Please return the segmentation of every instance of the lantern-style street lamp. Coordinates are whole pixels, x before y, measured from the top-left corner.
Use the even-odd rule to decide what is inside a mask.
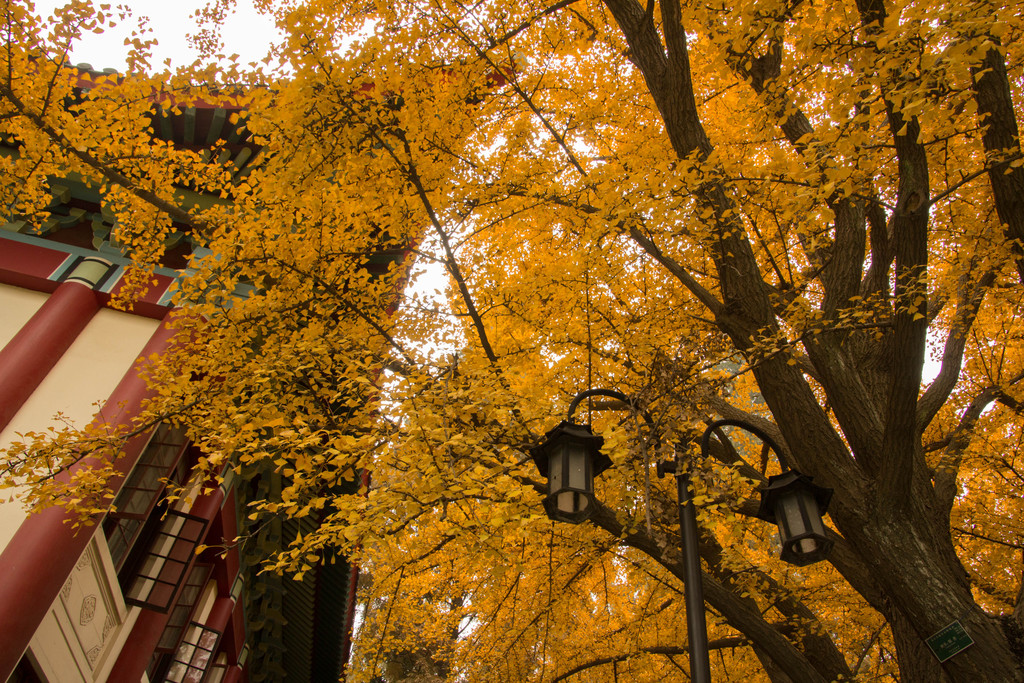
[[[573,420],[573,415],[582,400],[596,396],[603,396],[616,399],[631,406],[629,397],[618,391],[607,389],[592,389],[579,393],[569,405],[566,419],[546,434],[543,443],[531,449],[531,455],[542,476],[548,478],[548,494],[543,503],[550,518],[576,524],[583,522],[591,516],[594,506],[594,478],[612,465],[610,458],[601,452],[604,437],[593,435],[590,425],[578,425]],[[649,424],[653,424],[651,416],[645,413],[644,417]]]
[[[549,484],[549,494],[544,500],[544,506],[549,516],[555,520],[578,524],[590,517],[594,506],[594,478],[612,465],[610,458],[601,452],[603,437],[593,435],[590,425],[577,425],[570,420],[562,422],[546,434],[544,442],[531,449],[531,454],[542,476],[547,477]]]
[[[756,517],[778,525],[782,548],[781,560],[797,566],[805,566],[825,559],[834,542],[827,536],[822,519],[832,495],[833,490],[813,484],[810,477],[793,470],[789,470],[779,475],[771,476],[766,486],[761,489],[761,502]]]
[[[711,433],[723,426],[735,426],[755,434],[775,453],[783,472],[769,477],[768,483],[761,489],[761,501],[756,517],[778,525],[782,549],[780,558],[785,562],[798,566],[805,566],[825,559],[834,542],[827,535],[823,521],[833,490],[813,484],[812,478],[790,467],[780,447],[764,432],[756,426],[740,420],[718,420],[708,425],[701,439],[701,458],[707,458]]]
[[[708,425],[701,438],[701,458],[707,458],[711,434],[722,426],[735,426],[755,434],[776,454],[783,472],[770,478],[762,490],[758,518],[777,524],[782,545],[781,560],[801,567],[825,559],[834,542],[826,535],[823,520],[833,490],[813,484],[810,477],[791,468],[777,444],[758,427],[739,420],[717,420]],[[593,479],[611,465],[610,458],[601,452],[603,438],[593,434],[589,425],[576,425],[571,417],[583,399],[599,395],[617,399],[630,406],[636,405],[623,393],[607,389],[591,389],[577,395],[569,406],[566,420],[547,433],[543,442],[530,451],[541,474],[548,479],[548,494],[544,501],[545,510],[552,519],[578,524],[590,517],[595,506]],[[699,538],[691,485],[684,466],[678,460],[658,463],[658,477],[674,471],[677,480],[684,587],[692,681],[696,683],[710,683],[710,667],[699,552]],[[654,424],[650,414],[642,411],[647,424]]]

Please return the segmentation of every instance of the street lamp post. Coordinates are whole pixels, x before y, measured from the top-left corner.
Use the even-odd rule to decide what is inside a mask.
[[[772,476],[761,490],[761,503],[756,517],[778,525],[782,546],[781,559],[799,567],[825,559],[833,543],[826,533],[823,520],[833,490],[813,484],[810,477],[792,469],[778,445],[760,428],[741,420],[717,420],[708,425],[701,438],[701,459],[707,458],[712,432],[724,426],[735,426],[755,434],[775,453],[783,472]],[[578,425],[571,419],[581,400],[595,396],[604,396],[617,399],[635,409],[636,403],[623,393],[608,389],[593,389],[579,393],[570,404],[566,419],[546,434],[543,442],[530,450],[541,475],[547,477],[549,492],[543,503],[550,518],[571,523],[581,523],[590,517],[595,506],[593,479],[611,465],[610,458],[601,452],[604,438],[593,434],[590,425]],[[684,581],[684,596],[687,615],[688,645],[691,667],[691,680],[695,683],[710,683],[709,654],[700,565],[698,529],[689,472],[677,456],[676,461],[658,462],[657,471],[659,478],[669,471],[676,475]],[[648,411],[641,411],[647,423],[654,424]]]
[[[711,683],[710,671],[709,648],[705,613],[699,551],[699,534],[691,486],[687,471],[677,457],[676,461],[662,461],[657,464],[657,473],[660,479],[668,472],[676,473],[678,511],[680,530],[680,542],[684,575],[684,601],[686,609],[688,652],[690,660],[690,675],[692,683]]]

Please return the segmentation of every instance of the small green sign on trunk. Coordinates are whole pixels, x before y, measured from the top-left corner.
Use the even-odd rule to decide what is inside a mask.
[[[934,635],[925,640],[928,646],[940,662],[944,662],[975,643],[958,620],[954,621]]]

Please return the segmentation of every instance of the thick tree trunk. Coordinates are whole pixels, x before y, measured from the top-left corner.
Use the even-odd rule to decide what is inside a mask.
[[[861,374],[836,337],[807,344],[843,436],[799,370],[780,356],[760,359],[754,351],[750,358],[759,387],[792,451],[796,465],[836,491],[830,514],[842,534],[861,557],[889,610],[906,680],[992,682],[1024,680],[1024,670],[998,620],[984,613],[973,599],[969,583],[948,536],[948,516],[937,502],[922,451],[917,406],[928,324],[927,312],[920,304],[928,262],[929,169],[917,119],[889,102],[882,92],[898,162],[898,198],[890,220],[895,270],[885,349],[891,361],[870,377]],[[650,9],[633,0],[605,0],[630,45],[630,58],[642,73],[679,159],[708,159],[713,148],[702,127],[693,95],[687,47],[677,2],[661,2],[661,32]],[[744,229],[721,182],[709,181],[691,189],[695,200],[717,224],[717,241],[706,246],[715,263],[722,306],[713,310],[718,325],[740,350],[752,351],[755,336],[775,333],[780,327]],[[962,624],[975,643],[940,665],[923,642],[956,620]],[[881,27],[885,19],[884,3],[867,0],[857,3],[866,24]],[[999,89],[979,79],[979,97]],[[996,98],[989,110],[996,111],[1006,98]],[[1006,131],[992,125],[988,137]],[[1005,149],[1009,143],[1001,141],[987,146]],[[1002,205],[1015,207],[1011,192]]]
[[[902,680],[907,683],[919,681],[923,683],[951,683],[949,678],[943,670],[938,660],[919,636],[909,621],[896,610],[892,610],[889,622],[895,646]]]
[[[880,516],[858,530],[846,529],[846,535],[860,548],[875,547],[878,551],[865,560],[873,566],[871,572],[892,606],[891,623],[900,653],[900,668],[907,680],[934,681],[935,670],[944,671],[950,681],[991,682],[1024,681],[1024,668],[1020,659],[1015,653],[998,619],[986,614],[974,601],[968,580],[949,542],[942,539],[943,529],[938,533],[924,520],[919,508],[906,507],[901,510],[883,511]],[[938,668],[923,655],[932,656],[924,641],[955,621],[959,621],[975,643],[948,660]]]
[[[989,48],[982,64],[972,70],[974,91],[978,107],[979,119],[984,127],[983,141],[989,165],[988,175],[994,196],[997,213],[1004,226],[1005,236],[1013,252],[1019,279],[1024,283],[1024,167],[1009,165],[1010,161],[1018,157],[1021,152],[1018,126],[1013,106],[1010,84],[1004,58],[997,48]]]
[[[753,647],[754,652],[772,683],[794,683],[792,678],[789,677],[773,660],[770,653],[758,647]]]

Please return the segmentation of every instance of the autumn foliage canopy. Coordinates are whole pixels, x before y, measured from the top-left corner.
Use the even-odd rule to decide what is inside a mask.
[[[0,210],[10,220],[45,221],[52,179],[74,173],[103,190],[119,243],[137,265],[135,296],[177,230],[199,247],[178,283],[180,343],[148,370],[159,394],[141,420],[181,423],[202,448],[210,477],[227,467],[248,478],[276,471],[288,484],[246,510],[254,524],[278,516],[312,516],[321,522],[266,562],[298,578],[337,547],[362,566],[364,613],[349,680],[687,681],[686,633],[674,481],[654,477],[654,463],[681,454],[696,492],[714,680],[1024,681],[1024,319],[1024,165],[1017,126],[1024,110],[1024,19],[1012,3],[905,0],[738,0],[726,3],[673,0],[449,1],[256,3],[275,16],[284,37],[259,69],[215,59],[168,75],[150,68],[144,36],[134,39],[131,72],[84,85],[65,57],[78,32],[102,30],[110,12],[74,2],[53,20],[42,20],[20,1],[0,4],[0,134],[18,153],[0,157]],[[827,520],[836,540],[828,562],[798,569],[779,562],[772,527],[755,518],[758,486],[779,467],[752,436],[735,429],[702,461],[693,437],[717,417],[748,420],[773,435],[799,469],[835,491]],[[604,386],[626,393],[654,418],[651,426],[620,402],[581,406],[614,463],[597,482],[598,512],[582,526],[553,523],[542,512],[543,483],[528,454],[580,390]],[[159,143],[148,129],[154,107],[184,108],[197,101],[229,104],[260,147],[261,160],[243,180],[217,161],[218,151]],[[82,428],[8,450],[3,481],[30,484],[27,501],[44,506],[64,485],[46,474],[87,451],[114,453],[117,439]],[[975,644],[941,664],[924,641],[957,620]],[[209,11],[196,40],[213,54],[223,11]],[[94,495],[75,496],[85,513],[104,507],[95,481],[82,481]],[[440,293],[423,284],[423,270],[446,273]],[[339,494],[364,471],[373,485]],[[181,190],[225,200],[189,204]],[[380,253],[395,255],[386,269],[366,267]]]

